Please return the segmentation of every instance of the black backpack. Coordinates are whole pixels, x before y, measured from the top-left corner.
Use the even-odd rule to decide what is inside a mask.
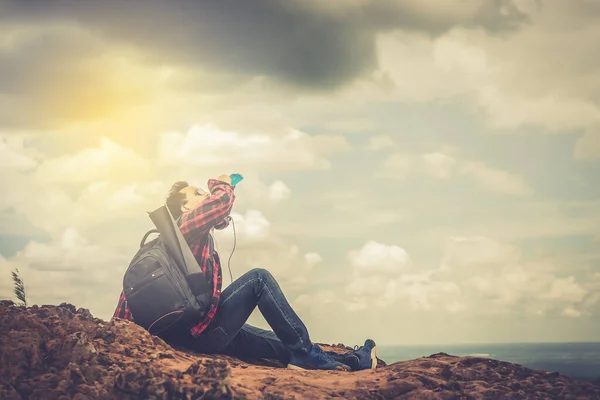
[[[163,335],[173,331],[182,331],[190,328],[206,316],[212,296],[212,288],[193,255],[178,226],[167,207],[163,206],[148,214],[157,229],[147,232],[141,241],[140,248],[132,260],[124,276],[123,283],[124,293],[135,323],[146,329],[153,335]],[[151,233],[160,233],[157,238],[147,243],[146,240]]]

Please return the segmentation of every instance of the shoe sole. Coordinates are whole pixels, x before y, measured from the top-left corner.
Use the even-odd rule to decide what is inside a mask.
[[[295,365],[289,364],[287,365],[287,369],[294,370],[320,370],[318,369],[313,369],[303,368]],[[349,369],[337,368],[330,371],[342,371],[346,372],[350,371],[350,367],[347,368]]]
[[[371,353],[371,369],[376,369],[377,364],[376,347],[376,346],[372,348]]]

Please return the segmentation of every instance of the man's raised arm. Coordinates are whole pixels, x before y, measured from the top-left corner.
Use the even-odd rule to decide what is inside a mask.
[[[184,235],[194,231],[194,234],[199,233],[206,233],[212,228],[217,226],[221,229],[225,227],[228,222],[226,218],[229,214],[232,208],[235,198],[234,189],[231,185],[231,178],[225,174],[216,179],[209,179],[208,184],[210,195],[198,204],[188,212],[183,213],[182,217],[181,230]]]

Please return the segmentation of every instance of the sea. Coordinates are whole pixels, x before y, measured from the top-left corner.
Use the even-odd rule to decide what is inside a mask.
[[[415,359],[441,352],[458,356],[471,356],[482,357],[519,364],[532,369],[553,372],[576,379],[600,382],[600,342],[582,343],[512,343],[480,344],[431,345],[409,346],[377,346],[377,356],[389,364],[395,362]]]

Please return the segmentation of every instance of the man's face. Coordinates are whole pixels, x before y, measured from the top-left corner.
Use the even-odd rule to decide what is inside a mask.
[[[194,186],[189,186],[180,190],[180,194],[181,193],[185,194],[186,198],[186,202],[182,207],[182,213],[194,207],[199,203],[209,196],[209,193],[205,191]]]

